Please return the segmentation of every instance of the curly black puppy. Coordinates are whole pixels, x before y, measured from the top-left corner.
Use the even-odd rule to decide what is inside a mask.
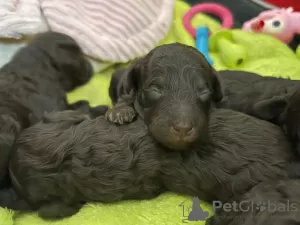
[[[246,113],[261,119],[267,120],[281,127],[291,139],[291,140],[300,155],[300,81],[273,77],[266,77],[253,73],[238,71],[220,71],[219,73],[222,79],[222,83],[224,84],[224,98],[219,102],[216,105],[221,108],[227,108]]]
[[[212,68],[201,53],[192,47],[177,43],[160,46],[151,51],[149,54],[133,63],[128,69],[120,69],[113,75],[109,92],[112,99],[115,104],[113,109],[107,111],[106,118],[111,122],[118,124],[122,124],[132,121],[137,113],[143,118],[148,128],[151,135],[159,142],[167,147],[176,150],[183,150],[200,141],[208,141],[207,132],[208,126],[207,122],[212,101],[219,101],[222,97],[221,85],[219,81],[218,73]]]
[[[242,196],[237,196],[231,200],[225,203],[217,202],[213,203],[213,207],[216,212],[216,214],[207,221],[205,225],[280,225],[295,225],[300,224],[300,183],[299,179],[295,180],[291,179],[280,180],[266,181],[259,184]]]
[[[118,126],[109,122],[102,116],[92,120],[77,111],[66,111],[47,114],[42,122],[28,128],[22,132],[16,144],[10,163],[10,174],[16,191],[29,205],[29,209],[38,210],[41,217],[46,218],[58,218],[70,216],[78,211],[84,202],[112,202],[120,200],[153,198],[166,190],[197,196],[201,199],[208,201],[218,200],[223,201],[230,199],[234,195],[243,194],[259,183],[266,180],[288,177],[287,167],[294,157],[290,144],[280,128],[268,122],[238,112],[225,109],[212,109],[209,131],[211,139],[211,143],[204,143],[189,151],[171,151],[161,146],[148,134],[147,127],[141,119],[135,121],[126,125]],[[0,205],[14,209],[24,210],[24,202],[19,203],[17,198],[11,194],[1,194],[0,195]]]
[[[42,118],[44,111],[62,110],[68,108],[73,109],[78,108],[84,112],[88,111],[88,103],[84,101],[68,106],[65,95],[69,91],[89,81],[93,73],[93,70],[91,65],[76,42],[70,37],[66,35],[54,32],[48,32],[36,36],[29,44],[18,51],[10,61],[0,69],[0,183],[2,182],[6,174],[8,163],[8,158],[11,147],[16,137],[21,130],[36,122]],[[102,110],[102,114],[106,113]]]
[[[220,79],[221,77],[224,90],[224,98],[216,104],[219,107],[231,109],[238,111],[278,124],[278,118],[285,108],[286,104],[285,99],[292,95],[295,91],[300,90],[300,81],[274,77],[262,76],[258,74],[242,71],[233,71],[228,70],[224,71],[219,71]]]

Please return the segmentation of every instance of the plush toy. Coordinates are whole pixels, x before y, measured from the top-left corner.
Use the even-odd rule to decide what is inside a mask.
[[[249,21],[245,22],[242,29],[248,31],[267,34],[273,36],[278,39],[287,44],[291,42],[295,34],[300,34],[300,12],[294,12],[293,8],[289,7],[291,8],[275,9],[266,11],[261,13],[255,18]]]

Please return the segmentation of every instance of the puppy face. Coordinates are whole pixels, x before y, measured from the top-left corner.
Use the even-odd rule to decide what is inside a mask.
[[[209,113],[212,101],[219,101],[222,97],[222,92],[217,72],[208,64],[203,55],[194,48],[180,44],[171,44],[158,47],[151,52],[144,58],[137,61],[131,70],[131,77],[135,82],[137,97],[134,105],[139,114],[143,116],[150,133],[157,141],[173,150],[184,150],[201,141],[208,142],[208,131]]]
[[[60,77],[59,78],[60,81],[66,89],[67,92],[79,86],[84,84],[90,80],[93,74],[93,69],[91,64],[87,58],[86,58],[78,44],[70,37],[64,34],[59,33],[55,32],[47,32],[36,36],[31,43],[36,47],[50,57],[51,63],[57,70]]]

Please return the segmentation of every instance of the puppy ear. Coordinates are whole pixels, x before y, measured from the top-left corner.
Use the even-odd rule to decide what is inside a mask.
[[[258,102],[253,105],[253,111],[254,115],[262,119],[266,120],[270,120],[276,118],[278,118],[284,111],[287,105],[287,99],[283,96],[278,96],[270,99],[264,100]]]
[[[213,100],[216,102],[218,102],[222,100],[224,94],[223,89],[222,82],[219,74],[213,67],[212,70],[212,80]]]
[[[80,86],[84,84],[90,80],[94,72],[91,64],[82,51],[78,44],[72,40],[60,40],[56,42],[56,46],[52,52],[52,57],[54,64],[62,74],[61,81],[64,87],[69,87],[69,91],[73,89],[78,86]]]
[[[139,100],[140,91],[139,93],[140,85],[142,82],[143,77],[145,74],[145,66],[146,60],[145,58],[141,58],[137,60],[128,68],[127,73],[127,78],[125,83],[124,86],[126,86],[125,93],[128,93],[128,96],[132,96],[132,100],[133,102],[134,108],[141,118],[144,118],[144,111],[140,101]]]
[[[140,85],[143,74],[144,68],[145,59],[143,58],[139,58],[141,59],[138,59],[134,62],[127,69],[126,89],[129,91],[133,90],[136,91],[139,89],[139,85]]]
[[[63,71],[68,72],[75,72],[74,70],[81,66],[79,61],[78,63],[77,59],[83,54],[81,50],[77,44],[71,41],[58,41],[56,51],[55,51],[53,56],[60,67]]]
[[[118,89],[124,75],[125,74],[128,72],[127,69],[128,68],[117,68],[115,72],[112,74],[109,87],[109,97],[110,97],[113,104],[114,106],[117,103],[119,95],[119,91]]]
[[[67,38],[63,38],[65,39],[59,39],[55,41],[54,40],[50,43],[52,44],[43,43],[39,43],[40,45],[43,44],[45,45],[43,47],[51,57],[57,64],[57,66],[61,66],[61,65],[65,66],[71,64],[73,64],[73,60],[80,54],[82,54],[82,52],[80,48],[77,44],[76,42],[71,39]]]

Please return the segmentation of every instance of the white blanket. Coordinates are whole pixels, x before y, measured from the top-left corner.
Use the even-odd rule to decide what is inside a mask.
[[[74,38],[82,48],[85,54],[93,58],[113,62],[127,62],[135,58],[145,55],[159,43],[167,34],[172,24],[173,18],[173,9],[175,4],[175,0],[0,0],[0,38],[10,38],[19,39],[49,30],[64,33]]]
[[[30,36],[34,34],[48,30],[48,27],[41,13],[40,0],[0,0],[0,38],[10,38],[19,39],[25,36]]]
[[[106,61],[115,62],[128,62],[128,61],[146,54],[158,44],[166,35],[172,25],[175,0],[42,0],[41,6],[44,15],[49,25],[51,30],[67,34],[75,39],[83,49],[86,54],[92,57]]]

